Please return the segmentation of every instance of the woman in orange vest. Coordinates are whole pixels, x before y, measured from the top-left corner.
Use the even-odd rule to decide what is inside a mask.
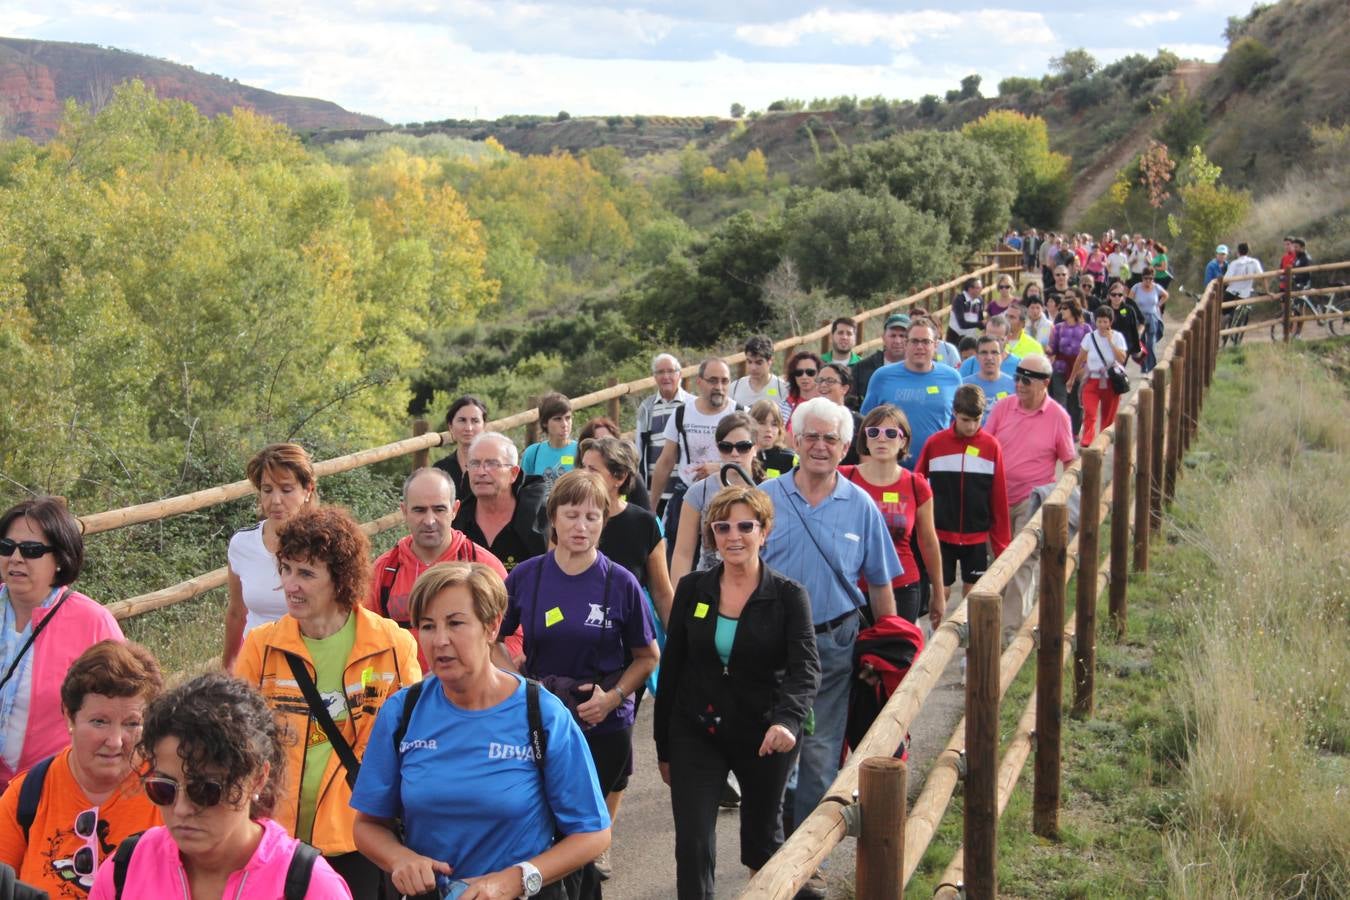
[[[355,814],[350,805],[351,792],[378,710],[390,695],[422,679],[414,637],[396,623],[363,607],[370,572],[368,540],[348,512],[334,506],[299,511],[278,528],[278,565],[288,613],[276,622],[259,627],[248,634],[236,667],[236,675],[259,690],[275,712],[279,722],[299,738],[286,749],[288,778],[278,795],[273,817],[295,837],[314,845],[346,881],[354,897],[379,897],[383,876],[377,867],[358,852],[352,837]]]

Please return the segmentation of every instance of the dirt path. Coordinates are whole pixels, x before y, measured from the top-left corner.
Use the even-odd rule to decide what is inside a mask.
[[[1070,229],[1076,229],[1080,220],[1092,203],[1102,196],[1114,181],[1117,172],[1126,167],[1134,157],[1143,151],[1150,136],[1159,123],[1160,115],[1156,113],[1142,121],[1116,143],[1112,150],[1092,164],[1075,179],[1070,203],[1062,219]],[[1184,84],[1190,96],[1194,96],[1217,67],[1212,64],[1188,61],[1179,65],[1173,74],[1171,88]]]

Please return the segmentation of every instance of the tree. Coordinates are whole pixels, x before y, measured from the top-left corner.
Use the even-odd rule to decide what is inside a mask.
[[[568,121],[571,117],[570,113],[564,110],[557,112],[555,117],[555,121],[559,122]]]
[[[1084,48],[1078,48],[1065,51],[1063,55],[1049,59],[1049,68],[1063,77],[1066,82],[1070,82],[1088,77],[1099,68],[1095,58]]]
[[[1139,184],[1146,188],[1149,206],[1154,210],[1151,231],[1156,231],[1157,223],[1157,213],[1171,196],[1167,186],[1171,181],[1176,164],[1170,157],[1167,146],[1151,139],[1149,145],[1139,161]]]
[[[1017,184],[1012,170],[993,150],[961,133],[926,131],[909,131],[884,140],[865,143],[831,154],[822,167],[822,186],[833,191],[852,187],[872,194],[886,192],[917,210],[932,213],[947,229],[953,254],[962,255],[995,239],[1007,228]]]
[[[730,114],[733,119],[741,119],[745,114],[745,108],[740,102],[733,102],[730,107]]]
[[[1261,74],[1275,65],[1276,61],[1275,55],[1265,44],[1253,37],[1248,36],[1241,38],[1232,44],[1221,62],[1222,66],[1238,86],[1246,88]]]
[[[936,114],[938,107],[942,101],[937,95],[931,94],[926,94],[921,97],[918,104],[918,115],[922,118],[930,118]]]
[[[1228,235],[1245,219],[1251,203],[1251,196],[1246,191],[1237,191],[1218,183],[1223,169],[1210,162],[1199,146],[1192,149],[1179,179],[1179,194],[1182,208],[1179,224],[1179,233],[1184,238],[1191,260],[1197,261],[1206,259],[1211,249]]]
[[[981,96],[979,88],[982,79],[980,75],[972,73],[961,79],[960,86],[960,98],[964,100],[978,98]]]
[[[858,300],[883,292],[904,291],[923,281],[948,274],[952,267],[945,229],[932,214],[917,211],[889,194],[867,194],[852,188],[835,192],[820,190],[798,193],[788,200],[783,229],[787,256],[795,262],[803,286]]]
[[[1017,194],[1012,206],[1012,216],[1018,221],[1042,227],[1053,227],[1058,224],[1069,199],[1071,180],[1069,157],[1050,151],[1046,122],[1038,116],[1027,116],[1013,110],[994,110],[979,119],[964,126],[962,133],[993,151],[1015,173]]]
[[[1003,97],[1015,96],[1026,97],[1041,90],[1041,84],[1039,79],[1025,77],[1011,76],[1001,80],[998,85],[998,96]]]
[[[1179,153],[1187,153],[1192,146],[1203,143],[1206,126],[1206,117],[1202,102],[1198,99],[1192,99],[1183,83],[1176,91],[1163,100],[1164,120],[1154,136],[1161,142]]]

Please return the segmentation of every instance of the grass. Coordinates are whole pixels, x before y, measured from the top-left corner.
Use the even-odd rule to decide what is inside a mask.
[[[1341,897],[1350,889],[1350,595],[1347,590],[1347,529],[1350,513],[1343,462],[1350,450],[1350,339],[1297,346],[1249,346],[1224,356],[1161,539],[1153,544],[1150,573],[1131,578],[1129,635],[1123,641],[1099,635],[1096,714],[1083,722],[1065,717],[1061,833],[1055,842],[1031,834],[1031,760],[1000,823],[999,894],[1005,897]],[[930,896],[961,837],[959,805],[948,815],[908,889],[911,896]],[[1001,714],[1005,739],[1022,710],[1035,666],[1027,666],[1009,693]]]

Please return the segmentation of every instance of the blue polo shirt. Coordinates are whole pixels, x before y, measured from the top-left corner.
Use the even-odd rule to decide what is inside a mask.
[[[962,384],[962,378],[955,368],[935,362],[931,371],[923,373],[913,372],[902,362],[883,366],[873,374],[860,410],[864,415],[877,406],[887,403],[895,405],[904,412],[909,421],[912,432],[908,454],[902,462],[905,467],[912,469],[918,454],[930,436],[946,428],[951,424],[952,406],[957,388]]]
[[[962,362],[958,370],[959,374],[968,381],[971,376],[979,372],[978,357],[972,356]],[[1000,370],[1008,375],[1012,376],[1020,362],[1020,357],[1010,353],[1005,358],[1000,365]]]
[[[986,396],[987,403],[983,421],[986,421],[995,404],[1006,397],[1015,395],[1015,381],[1009,374],[1001,373],[999,377],[993,381],[985,381],[978,372],[963,379],[963,383],[978,385]]]
[[[830,621],[868,602],[852,584],[861,578],[871,585],[887,585],[903,570],[881,513],[868,494],[845,478],[837,477],[833,493],[813,509],[796,486],[793,471],[760,484],[774,504],[774,523],[761,555],[766,566],[804,585],[809,595],[814,625]],[[856,590],[847,594],[830,567],[836,566]],[[829,561],[822,557],[822,550],[829,555]],[[809,523],[811,536],[804,530]],[[818,550],[811,534],[820,545]]]

